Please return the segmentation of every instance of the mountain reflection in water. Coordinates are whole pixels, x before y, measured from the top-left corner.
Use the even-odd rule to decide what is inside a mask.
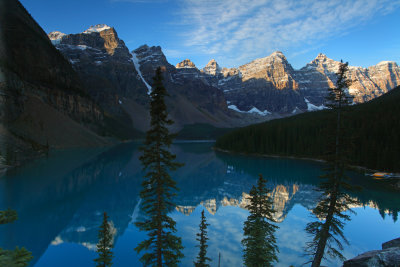
[[[145,233],[139,232],[132,223],[141,214],[139,194],[143,172],[139,160],[138,144],[131,143],[117,146],[106,151],[102,149],[55,151],[47,158],[42,158],[23,167],[10,170],[0,178],[0,209],[11,208],[17,210],[19,217],[18,222],[0,227],[0,247],[13,248],[17,245],[26,247],[34,256],[31,266],[53,266],[92,265],[96,247],[98,230],[104,210],[109,216],[115,233],[114,266],[131,266],[140,265],[134,247],[145,237]],[[172,216],[177,222],[178,234],[183,240],[185,258],[181,266],[191,266],[197,252],[195,237],[200,219],[201,210],[205,208],[209,229],[209,255],[213,260],[213,266],[218,260],[218,252],[222,255],[222,266],[240,266],[242,262],[241,244],[243,223],[249,214],[244,208],[248,202],[247,197],[260,172],[267,179],[276,212],[275,217],[280,227],[277,233],[278,243],[280,250],[278,266],[298,265],[306,261],[302,257],[304,244],[308,239],[304,231],[305,225],[311,220],[310,211],[316,205],[319,195],[313,190],[319,181],[323,164],[315,162],[290,159],[254,157],[219,153],[212,150],[212,143],[183,143],[174,145],[172,149],[179,161],[186,164],[172,175],[177,181],[180,190],[175,200],[177,207]],[[359,200],[364,208],[355,208],[357,214],[344,230],[352,245],[345,249],[345,256],[350,257],[366,250],[379,248],[381,243],[398,235],[399,223],[395,222],[400,205],[400,200],[395,193],[377,189],[376,182],[356,173],[350,173],[353,182],[362,186],[365,190],[350,195]],[[378,231],[371,237],[371,226]],[[341,265],[334,261],[330,266]]]

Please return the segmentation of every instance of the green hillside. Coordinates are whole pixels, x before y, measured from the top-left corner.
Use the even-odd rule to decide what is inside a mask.
[[[329,122],[333,121],[333,113],[329,110],[305,113],[287,118],[275,120],[238,129],[219,138],[216,143],[217,148],[236,152],[288,156],[310,157],[324,159],[329,129]],[[364,166],[373,169],[393,171],[400,172],[400,87],[397,87],[386,94],[367,103],[348,107],[344,111],[344,121],[345,129],[350,139],[349,153],[350,163],[354,165]]]

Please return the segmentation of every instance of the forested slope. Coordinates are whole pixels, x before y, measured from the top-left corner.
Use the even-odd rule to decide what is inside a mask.
[[[324,155],[327,149],[327,137],[330,131],[330,125],[333,121],[334,114],[329,110],[305,113],[287,118],[275,120],[238,129],[219,138],[216,143],[217,148],[236,152],[274,155],[308,157],[324,159]],[[400,171],[400,87],[397,87],[386,94],[367,103],[348,107],[344,111],[344,131],[349,137],[349,143],[348,147],[350,164],[368,167],[374,169],[394,171]]]

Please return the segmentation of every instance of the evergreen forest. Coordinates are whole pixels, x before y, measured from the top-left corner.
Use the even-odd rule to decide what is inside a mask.
[[[335,113],[331,110],[323,110],[321,111],[309,112],[286,118],[274,120],[237,129],[217,139],[215,146],[219,149],[248,154],[259,154],[285,156],[307,157],[321,159],[326,159],[327,139],[331,130],[330,123],[334,119]],[[400,86],[381,96],[364,104],[350,106],[343,109],[343,120],[344,130],[350,139],[346,140],[350,165],[361,166],[372,169],[399,172],[400,150],[400,104]]]

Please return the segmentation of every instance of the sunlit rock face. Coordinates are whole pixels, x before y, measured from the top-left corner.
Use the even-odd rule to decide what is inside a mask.
[[[254,106],[259,110],[267,110],[271,112],[283,114],[292,114],[300,112],[324,109],[325,99],[329,89],[334,87],[336,82],[336,74],[339,68],[340,62],[329,58],[325,54],[320,54],[304,67],[298,70],[293,69],[282,52],[277,51],[266,57],[257,59],[249,63],[236,68],[220,68],[215,61],[210,61],[202,71],[210,84],[224,91],[228,103],[243,112],[250,111]],[[376,65],[366,68],[349,66],[348,78],[353,81],[347,92],[353,97],[354,103],[363,103],[381,95],[400,84],[400,68],[395,62],[384,61]]]
[[[239,67],[239,70],[242,75],[242,81],[244,82],[251,79],[263,79],[271,83],[272,86],[277,89],[285,89],[285,88],[294,90],[298,89],[298,85],[292,76],[294,71],[292,67],[288,62],[282,52],[278,51],[273,53],[269,56],[264,58],[257,59],[249,63]]]
[[[179,68],[196,68],[195,64],[191,61],[188,59],[186,59],[181,62],[175,65],[177,66],[174,67]]]
[[[110,112],[120,115],[122,107],[130,116],[135,127],[143,131],[147,119],[138,120],[138,117],[144,117],[155,70],[160,66],[164,72],[164,82],[171,96],[171,112],[178,128],[185,124],[200,123],[207,123],[220,127],[229,127],[249,124],[308,111],[320,110],[325,108],[326,97],[329,89],[335,86],[337,73],[340,63],[321,54],[299,70],[294,69],[282,52],[277,51],[268,56],[256,59],[236,68],[222,68],[214,58],[201,70],[188,58],[173,66],[168,62],[160,46],[141,46],[130,53],[122,40],[118,36],[114,28],[100,23],[79,34],[66,34],[59,32],[50,32],[49,37],[53,43],[64,55],[78,72],[89,89],[90,94]],[[354,103],[361,103],[379,96],[400,84],[400,68],[395,62],[385,61],[368,68],[350,67],[348,76],[353,82],[348,91]]]
[[[387,61],[383,61],[374,66],[366,68],[350,66],[349,67],[348,77],[352,82],[348,89],[349,94],[353,97],[354,103],[362,103],[368,101],[385,93],[396,86],[400,85],[400,68],[395,62]],[[301,69],[296,74],[299,81],[300,88],[306,92],[306,97],[312,100],[316,100],[320,97],[324,96],[323,92],[327,92],[329,88],[334,88],[336,81],[336,77],[335,73],[337,73],[341,62],[330,59],[325,54],[319,54],[316,58]],[[320,100],[317,104],[322,103]]]
[[[215,59],[213,59],[208,62],[208,64],[201,70],[206,74],[212,75],[216,75],[220,73],[221,73],[221,69]]]

